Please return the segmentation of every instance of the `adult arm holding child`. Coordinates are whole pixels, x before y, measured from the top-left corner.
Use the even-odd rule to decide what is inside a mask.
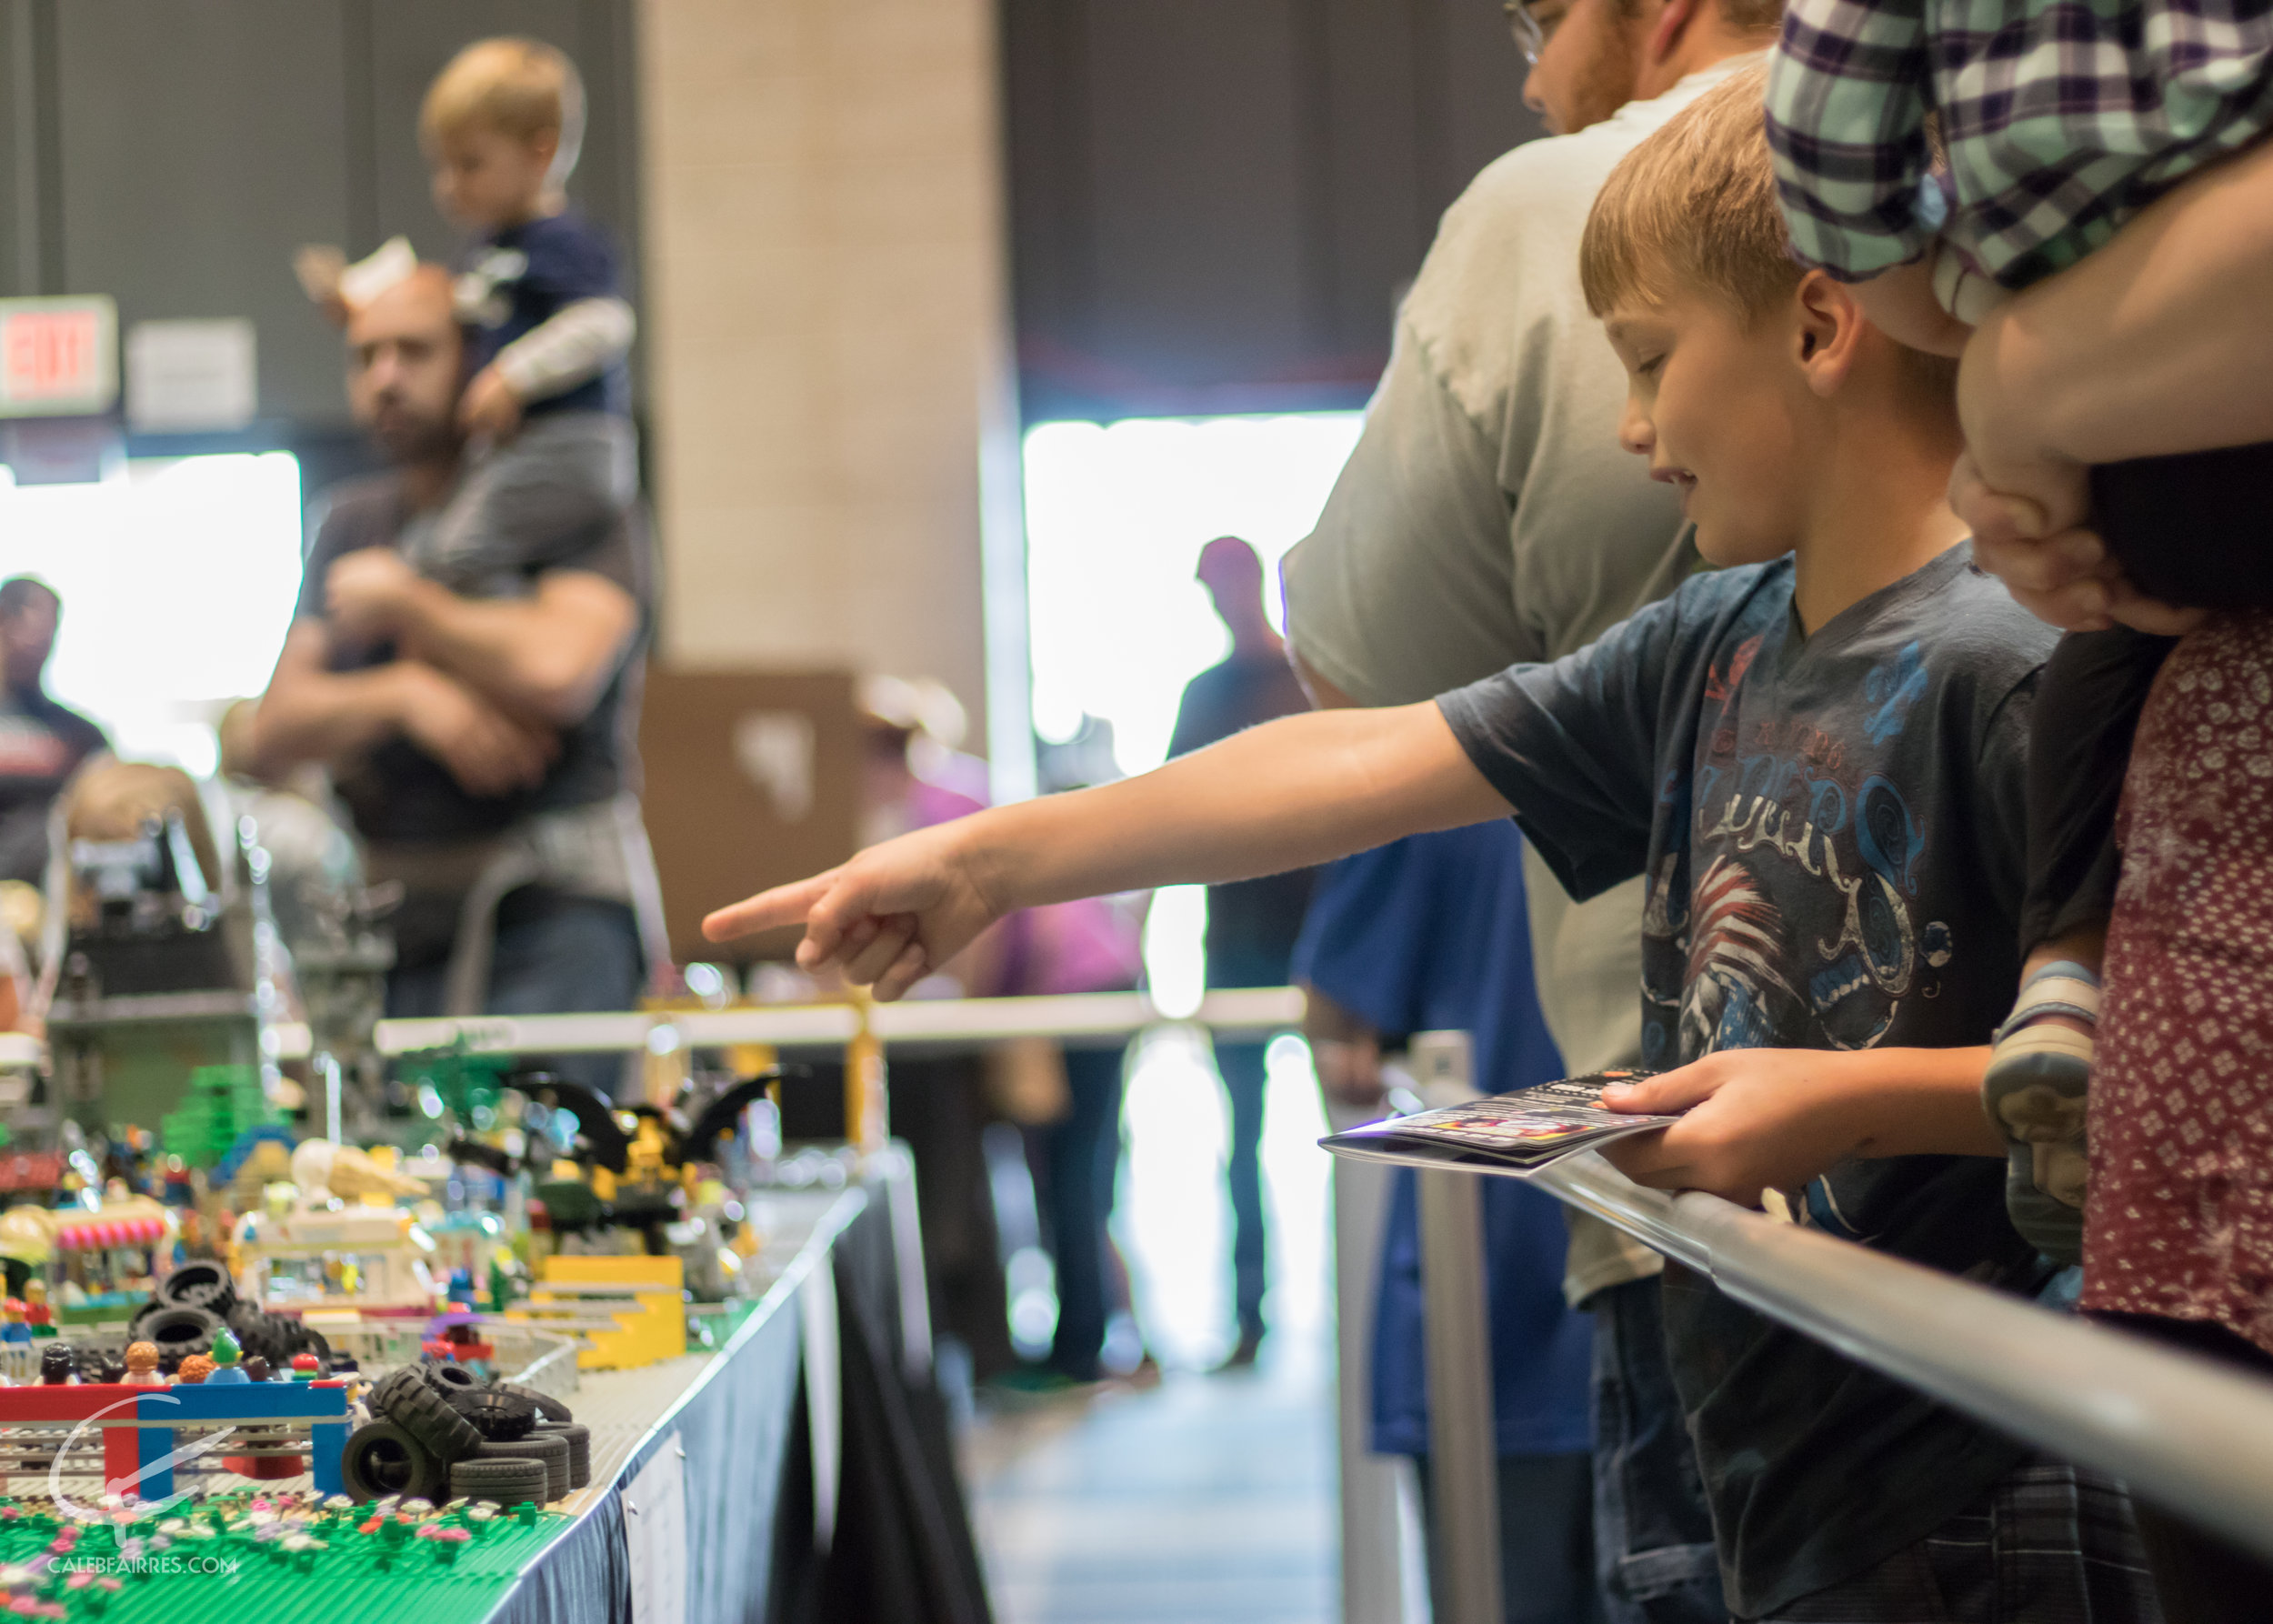
[[[1984,320],[1967,350],[1958,391],[1968,445],[1951,482],[1951,504],[1973,529],[1978,557],[2033,613],[2068,629],[2095,629],[2116,620],[2156,633],[2186,629],[2179,613],[2145,600],[2126,582],[2087,523],[2087,466],[2273,440],[2273,332],[2261,318],[2273,282],[2273,147],[2262,145],[2198,175],[2150,206],[2099,251],[2004,305]]]

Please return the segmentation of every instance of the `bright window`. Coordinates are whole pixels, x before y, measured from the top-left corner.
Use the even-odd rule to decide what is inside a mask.
[[[1237,535],[1255,546],[1273,583],[1279,556],[1311,529],[1363,423],[1357,412],[1284,416],[1048,424],[1031,430],[1024,442],[1034,719],[1041,737],[1057,743],[1074,736],[1084,712],[1113,723],[1117,763],[1127,773],[1147,770],[1165,759],[1183,686],[1228,652],[1228,638],[1193,575],[1201,548],[1216,536]],[[1281,613],[1275,588],[1268,596],[1275,623]]]
[[[1123,421],[1108,426],[1056,422],[1029,431],[1024,447],[1033,708],[1036,733],[1054,744],[1074,737],[1086,713],[1112,724],[1116,763],[1125,773],[1145,772],[1165,761],[1184,685],[1229,653],[1229,637],[1194,575],[1200,550],[1215,536],[1236,534],[1254,546],[1266,567],[1267,606],[1275,625],[1284,617],[1276,585],[1278,558],[1311,529],[1362,427],[1361,413]],[[1162,1012],[1177,1018],[1197,1009],[1203,990],[1202,944],[1207,914],[1201,887],[1173,887],[1156,895],[1144,944],[1148,984]]]
[[[63,601],[63,617],[48,683],[54,697],[104,724],[123,756],[176,763],[202,776],[216,765],[212,725],[228,701],[264,691],[291,619],[301,577],[301,478],[295,456],[281,453],[131,460],[122,472],[97,483],[16,487],[0,467],[0,576],[34,573],[53,586]]]

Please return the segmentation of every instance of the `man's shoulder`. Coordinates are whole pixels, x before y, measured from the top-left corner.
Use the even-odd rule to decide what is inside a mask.
[[[1435,352],[1437,367],[1454,380],[1456,394],[1472,397],[1482,373],[1497,370],[1488,357],[1510,354],[1517,336],[1547,316],[1568,343],[1583,342],[1589,356],[1601,347],[1588,323],[1579,283],[1578,247],[1587,214],[1609,175],[1633,148],[1747,57],[1693,75],[1660,96],[1628,104],[1607,119],[1567,135],[1543,136],[1512,148],[1486,166],[1447,211],[1401,314],[1414,337]],[[1457,375],[1478,369],[1478,379],[1464,380]]]

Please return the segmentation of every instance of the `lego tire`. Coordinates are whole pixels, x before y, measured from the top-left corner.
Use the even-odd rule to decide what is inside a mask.
[[[568,1444],[568,1459],[571,1490],[583,1489],[590,1480],[590,1431],[587,1426],[571,1422],[547,1422],[541,1425],[540,1431],[563,1438]]]
[[[566,1423],[573,1421],[573,1412],[567,1404],[554,1396],[523,1385],[508,1381],[497,1381],[491,1384],[492,1390],[516,1395],[526,1398],[536,1405],[542,1419],[546,1422]]]
[[[526,1458],[478,1458],[458,1460],[449,1469],[449,1498],[492,1501],[502,1506],[543,1503],[548,1485],[548,1474],[544,1462]]]
[[[375,1420],[355,1429],[350,1436],[341,1457],[341,1476],[348,1494],[360,1504],[389,1495],[423,1498],[438,1502],[446,1497],[448,1479],[446,1469],[406,1429],[390,1421]]]
[[[566,1440],[548,1434],[540,1433],[513,1440],[486,1441],[474,1459],[535,1459],[544,1466],[546,1473],[546,1502],[564,1499],[572,1489],[568,1444]]]
[[[452,1399],[456,1408],[470,1420],[485,1438],[492,1441],[508,1441],[526,1438],[536,1429],[541,1415],[536,1405],[523,1395],[489,1388],[474,1389]]]
[[[210,1353],[214,1334],[223,1327],[219,1318],[206,1309],[180,1305],[163,1305],[153,1302],[136,1312],[130,1324],[129,1341],[149,1341],[159,1349],[162,1368],[173,1369],[185,1357]]]
[[[193,1258],[177,1265],[153,1290],[154,1299],[162,1305],[196,1308],[225,1319],[238,1301],[229,1272],[224,1265],[212,1259]]]
[[[404,1367],[383,1378],[371,1390],[368,1402],[375,1414],[403,1428],[440,1461],[449,1464],[476,1455],[483,1440],[481,1435],[415,1367]]]

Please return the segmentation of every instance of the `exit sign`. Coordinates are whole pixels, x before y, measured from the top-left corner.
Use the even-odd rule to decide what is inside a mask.
[[[0,299],[0,417],[90,416],[109,411],[119,393],[116,306],[107,296],[48,298]]]

